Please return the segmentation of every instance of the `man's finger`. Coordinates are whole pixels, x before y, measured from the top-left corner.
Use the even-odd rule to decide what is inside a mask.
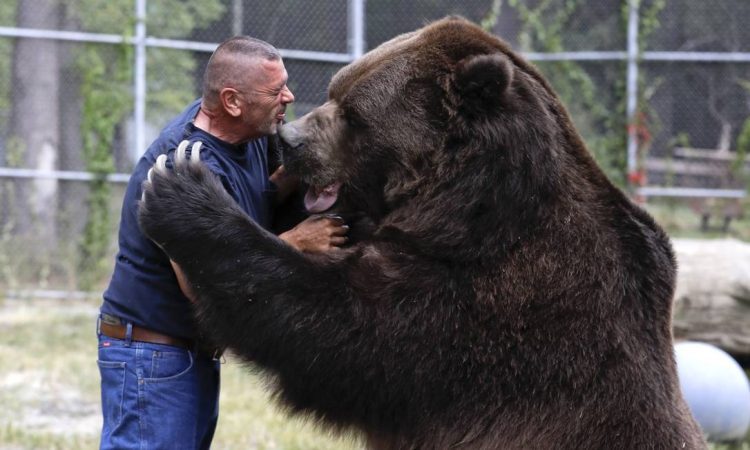
[[[344,236],[335,236],[330,239],[330,245],[339,246],[344,244],[347,242],[347,238]]]
[[[333,220],[342,224],[346,223],[345,222],[344,220],[340,215],[336,214],[326,214],[326,218],[327,217]]]
[[[344,219],[340,216],[336,214],[324,214],[312,216],[311,215],[310,219],[317,220],[325,219],[327,222],[339,225],[341,225],[345,224],[345,223]]]
[[[349,229],[349,225],[343,225],[339,226],[335,226],[332,230],[330,235],[337,236],[343,236],[347,234]]]

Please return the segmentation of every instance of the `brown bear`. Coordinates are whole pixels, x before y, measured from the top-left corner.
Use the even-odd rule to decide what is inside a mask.
[[[334,211],[351,221],[351,242],[346,248],[318,257],[297,252],[247,218],[196,156],[176,158],[171,169],[159,163],[144,186],[140,226],[184,270],[197,296],[196,314],[202,329],[221,345],[263,369],[273,379],[279,399],[290,411],[310,416],[335,429],[359,429],[370,447],[393,449],[704,449],[705,442],[680,392],[675,367],[670,318],[675,277],[675,262],[668,237],[652,218],[610,183],[589,154],[559,99],[537,70],[500,40],[463,19],[448,18],[388,41],[338,72],[330,83],[327,102],[306,116],[281,128],[285,167],[311,185],[306,201],[312,212]]]

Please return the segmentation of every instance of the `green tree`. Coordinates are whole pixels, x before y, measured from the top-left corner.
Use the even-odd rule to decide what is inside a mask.
[[[537,63],[566,106],[594,157],[610,178],[618,185],[626,186],[626,158],[627,120],[625,110],[625,79],[626,67],[624,62],[583,62],[564,60]],[[626,36],[628,0],[568,0],[561,2],[545,0],[528,1],[508,0],[508,5],[516,11],[522,24],[519,39],[521,50],[532,52],[557,52],[583,50],[608,50],[623,51],[626,46]],[[654,17],[664,8],[664,0],[642,0],[641,5],[641,40],[659,26]],[[651,92],[644,85],[641,92]]]
[[[553,86],[567,108],[593,155],[609,177],[619,185],[624,185],[625,175],[625,143],[624,82],[625,65],[621,63],[584,64],[576,61],[558,61],[540,62],[536,64]],[[578,50],[576,44],[582,42],[603,49],[615,48],[619,50],[624,47],[623,34],[618,32],[602,33],[602,29],[619,30],[624,28],[617,14],[597,18],[589,7],[587,0],[569,0],[564,2],[508,0],[508,4],[519,16],[522,25],[519,40],[521,50],[528,52],[557,52]],[[589,21],[603,25],[589,28],[578,25]],[[616,12],[619,1],[608,1]],[[580,50],[592,50],[590,46]]]
[[[95,174],[96,178],[90,185],[87,203],[87,218],[78,248],[79,288],[91,289],[106,271],[113,232],[111,208],[112,187],[104,178],[115,171],[113,150],[117,136],[122,135],[125,122],[132,112],[133,99],[132,94],[134,55],[133,48],[128,44],[114,45],[86,44],[76,50],[76,68],[79,74],[82,105],[80,129],[83,146],[83,161],[86,170]],[[147,82],[149,87],[147,107],[149,119],[156,120],[165,113],[177,111],[196,96],[192,73],[197,65],[192,52],[161,49],[148,49]],[[223,7],[218,0],[163,0],[158,2],[149,2],[147,28],[158,30],[160,37],[187,39],[198,26],[212,23],[223,15]],[[86,31],[113,33],[132,36],[136,22],[134,0],[66,0],[69,18]]]

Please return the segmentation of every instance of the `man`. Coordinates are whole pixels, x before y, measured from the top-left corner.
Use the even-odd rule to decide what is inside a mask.
[[[195,332],[191,311],[189,283],[156,245],[141,234],[137,222],[137,210],[143,180],[159,155],[166,154],[171,158],[180,141],[201,142],[200,158],[219,178],[229,193],[248,215],[263,226],[270,226],[273,196],[283,196],[293,190],[295,181],[284,176],[283,166],[269,178],[267,160],[268,136],[275,134],[284,117],[286,106],[295,100],[287,85],[287,73],[277,50],[265,42],[246,37],[235,37],[221,44],[210,59],[205,72],[202,99],[193,103],[166,127],[139,161],[130,180],[124,199],[119,234],[119,251],[111,281],[105,292],[98,326],[103,422],[101,448],[209,448],[218,418],[219,371],[217,356],[221,353]],[[310,218],[278,237],[301,251],[324,251],[345,242],[346,225],[336,218]]]

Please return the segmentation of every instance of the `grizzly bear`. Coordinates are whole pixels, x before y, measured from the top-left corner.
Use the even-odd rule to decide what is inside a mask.
[[[145,184],[140,210],[140,227],[183,269],[197,297],[196,315],[202,330],[220,345],[265,370],[281,403],[294,413],[303,414],[339,430],[358,430],[372,449],[692,449],[705,447],[703,437],[682,397],[676,374],[670,319],[676,268],[669,239],[652,218],[609,182],[589,154],[561,102],[539,72],[502,41],[461,18],[447,18],[388,41],[339,71],[330,82],[327,103],[280,129],[285,167],[312,186],[306,200],[311,212],[340,214],[351,224],[350,245],[320,257],[299,253],[251,221],[196,156],[178,155],[173,165],[157,164]]]

